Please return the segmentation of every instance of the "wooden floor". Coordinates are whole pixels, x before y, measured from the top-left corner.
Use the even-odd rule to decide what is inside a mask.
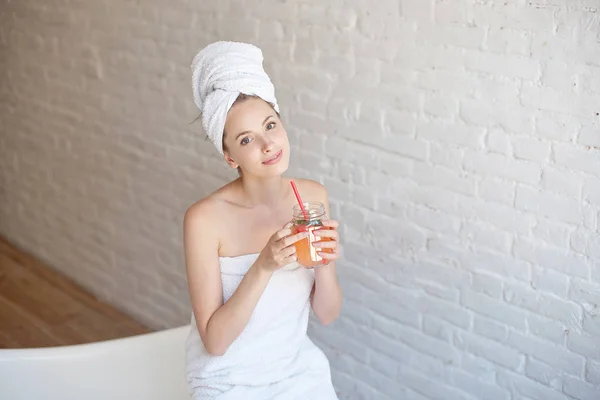
[[[0,236],[0,348],[19,348],[42,347],[86,343],[150,332],[150,330],[112,307],[100,302],[90,294],[63,276],[26,254],[17,249]]]

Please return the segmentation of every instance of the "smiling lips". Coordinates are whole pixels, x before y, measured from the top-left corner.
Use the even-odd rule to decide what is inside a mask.
[[[267,165],[273,165],[277,163],[278,163],[281,158],[282,152],[282,150],[279,151],[279,152],[272,157],[263,162],[262,164]]]

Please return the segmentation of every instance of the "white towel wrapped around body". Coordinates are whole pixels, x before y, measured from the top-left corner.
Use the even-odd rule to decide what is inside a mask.
[[[197,327],[193,312],[191,318],[191,329],[186,342],[186,373],[191,396],[196,400],[339,400],[332,383],[329,361],[324,353],[307,335],[310,307],[310,295],[314,282],[314,271],[302,267],[295,261],[274,273],[254,309],[251,317],[241,334],[237,337],[222,356],[212,356],[206,351]],[[235,257],[219,257],[223,298],[225,304],[236,291],[244,276],[260,254],[248,254]]]
[[[219,41],[211,44],[204,48],[195,56],[191,65],[192,73],[192,81],[194,101],[201,112],[203,127],[220,154],[223,154],[222,141],[227,113],[240,94],[255,95],[272,104],[277,112],[279,111],[273,84],[263,68],[263,54],[259,48],[251,44],[236,42]]]

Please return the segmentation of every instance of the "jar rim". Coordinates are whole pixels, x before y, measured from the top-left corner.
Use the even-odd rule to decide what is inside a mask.
[[[325,207],[322,202],[310,201],[304,201],[303,205],[305,209],[308,214],[308,217],[312,219],[321,217],[325,215]],[[293,209],[293,213],[294,217],[303,218],[304,220],[305,216],[302,210],[298,204],[294,204]]]

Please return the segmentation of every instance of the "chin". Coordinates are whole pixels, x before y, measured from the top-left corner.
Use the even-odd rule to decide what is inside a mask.
[[[277,176],[281,175],[287,171],[289,167],[289,155],[287,151],[284,151],[281,158],[277,164],[271,165],[261,165],[260,175],[266,177],[270,177]]]

